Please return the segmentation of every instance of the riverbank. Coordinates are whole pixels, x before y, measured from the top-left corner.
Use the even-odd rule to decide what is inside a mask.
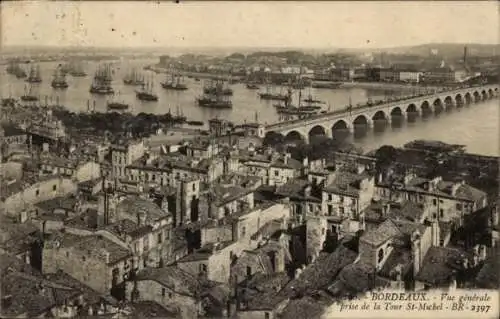
[[[441,89],[441,87],[431,86],[416,85],[397,83],[373,82],[341,82],[341,88],[355,88],[370,89],[393,90],[404,90],[409,91]]]

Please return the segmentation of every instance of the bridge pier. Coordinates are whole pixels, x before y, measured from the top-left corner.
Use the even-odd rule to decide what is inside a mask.
[[[332,129],[328,129],[324,131],[326,132],[325,134],[327,138],[331,139],[333,138],[333,134]]]

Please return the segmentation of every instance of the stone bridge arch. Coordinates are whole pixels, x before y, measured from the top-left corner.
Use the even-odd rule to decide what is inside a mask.
[[[445,97],[443,101],[444,101],[444,105],[446,110],[451,110],[455,104],[455,102],[451,95],[450,97],[449,95]]]
[[[455,96],[455,103],[457,107],[460,107],[464,105],[465,101],[464,102],[464,97],[460,93]]]
[[[435,98],[432,104],[434,111],[435,114],[440,114],[444,109],[444,105],[442,100],[440,99],[442,98]]]
[[[470,92],[466,92],[464,96],[465,104],[468,105],[472,103],[472,94]]]
[[[483,101],[488,99],[489,97],[487,92],[485,91],[487,90],[483,90],[481,91],[482,99]]]
[[[476,103],[481,101],[481,96],[479,92],[478,91],[474,91],[473,94],[473,101],[476,102]]]
[[[354,131],[352,126],[347,120],[343,119],[339,119],[334,121],[331,127],[332,136],[336,139],[344,139],[349,136],[350,133]]]
[[[292,130],[283,134],[284,136],[285,143],[308,143],[308,136],[303,133],[299,130]]]
[[[378,110],[380,111],[375,112],[372,117],[372,121],[385,121],[387,120],[387,116],[385,112],[382,110]]]
[[[319,136],[328,137],[328,129],[326,129],[321,125],[314,125],[308,132],[308,137],[310,142],[313,138],[314,139]]]
[[[427,117],[433,113],[434,111],[433,106],[428,100],[424,100],[421,104],[420,107],[421,113],[423,117]]]

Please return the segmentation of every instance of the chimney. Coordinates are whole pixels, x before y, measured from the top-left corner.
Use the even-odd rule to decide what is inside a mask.
[[[415,276],[419,273],[421,261],[420,242],[420,238],[417,238],[413,240],[412,245],[412,249],[411,254],[412,252],[413,268],[413,276]]]
[[[391,204],[389,203],[387,203],[383,205],[382,209],[382,213],[383,217],[387,217],[390,212],[391,208]]]
[[[144,212],[140,212],[142,213],[139,213],[137,217],[138,217],[138,222],[139,226],[144,226],[146,223],[146,214]]]
[[[491,214],[491,218],[492,226],[494,226],[498,225],[499,221],[499,216],[498,207],[494,207],[496,208],[493,208]]]
[[[437,220],[433,220],[431,226],[431,234],[432,246],[439,246],[440,244],[440,229]]]
[[[486,247],[485,245],[480,245],[479,250],[479,257],[480,261],[485,261],[487,256],[487,252]]]
[[[291,154],[289,153],[285,153],[284,156],[283,161],[285,165],[287,165],[289,160],[291,156]]]
[[[452,185],[451,194],[452,196],[456,196],[456,193],[460,187],[461,186],[464,184],[461,182],[460,183],[456,183]]]

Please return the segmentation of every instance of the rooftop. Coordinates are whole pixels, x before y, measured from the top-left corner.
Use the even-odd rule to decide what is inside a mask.
[[[211,256],[218,251],[227,247],[233,244],[235,242],[231,241],[225,241],[227,242],[211,243],[207,244],[194,252],[184,257],[177,261],[178,263],[187,262],[206,260]]]
[[[197,297],[205,287],[203,283],[199,279],[175,266],[170,266],[162,268],[145,268],[137,274],[137,281],[146,280],[153,280],[177,293],[193,297]],[[213,286],[212,284],[207,286]]]
[[[132,220],[136,221],[139,214],[146,214],[147,220],[154,221],[170,216],[170,213],[164,211],[157,205],[151,201],[147,199],[142,198],[138,196],[128,196],[117,205],[117,210],[120,210],[121,213],[125,214]]]
[[[342,170],[338,170],[333,176],[333,180],[325,187],[325,191],[352,197],[358,197],[361,189],[361,182],[369,177],[368,173],[366,172],[359,174],[348,171]]]
[[[415,279],[427,283],[438,286],[448,285],[452,279],[457,269],[460,269],[462,259],[467,256],[463,251],[458,249],[438,246],[430,247],[423,261],[422,267],[417,275]]]
[[[395,240],[395,245],[406,245],[409,241],[410,237],[413,232],[418,231],[422,234],[426,230],[426,226],[421,224],[412,222],[411,221],[392,219],[394,218],[389,218],[384,222],[376,229],[371,230],[362,235],[360,240],[373,246],[379,246],[386,242],[387,240],[391,239]]]
[[[281,196],[290,197],[291,199],[307,201],[315,202],[319,202],[321,201],[320,197],[312,192],[310,194],[306,194],[306,188],[311,186],[307,179],[299,178],[295,178],[297,179],[292,179],[283,185],[279,186],[276,191],[276,194]]]
[[[109,260],[108,265],[112,265],[132,255],[130,251],[100,235],[81,236],[63,232],[64,233],[56,233],[52,234],[51,239],[52,239],[48,246],[71,248],[80,252],[87,252],[88,254],[99,255],[103,256],[105,252],[109,254]]]

